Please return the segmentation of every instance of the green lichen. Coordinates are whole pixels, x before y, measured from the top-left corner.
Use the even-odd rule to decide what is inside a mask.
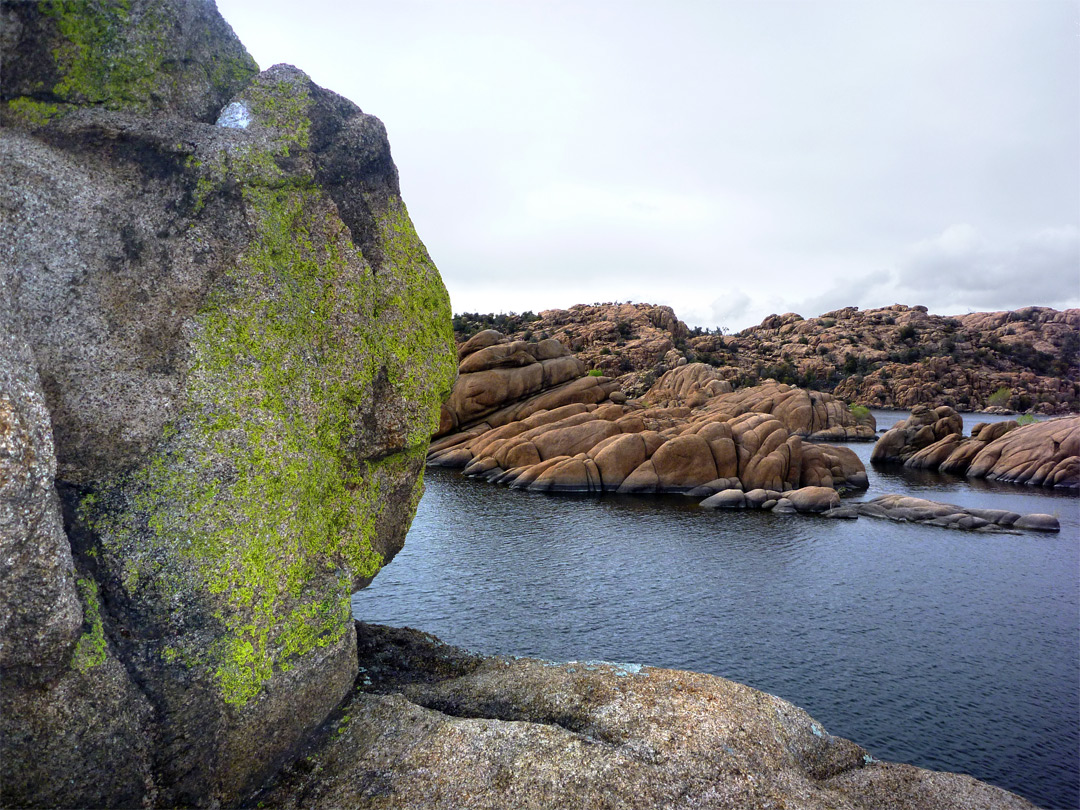
[[[311,101],[308,88],[305,83],[297,84],[282,80],[272,82],[258,82],[252,85],[245,94],[260,123],[276,130],[277,134],[276,146],[282,154],[289,155],[291,145],[305,150],[309,146],[311,121],[307,114]]]
[[[60,113],[59,105],[41,102],[25,97],[18,97],[7,102],[7,110],[17,122],[25,126],[34,127],[42,127]]]
[[[80,578],[76,582],[83,605],[85,631],[78,641],[71,664],[80,672],[84,673],[105,662],[107,645],[105,639],[97,584],[93,580]]]
[[[47,0],[38,5],[44,14],[54,20],[63,42],[52,52],[62,77],[52,89],[55,96],[65,101],[80,103],[106,103],[110,106],[148,107],[151,95],[157,88],[165,31],[160,14],[151,8],[132,26],[130,0],[91,2],[87,0]]]
[[[385,347],[393,377],[398,381],[404,399],[413,404],[428,418],[417,423],[410,432],[406,443],[410,445],[425,443],[438,430],[440,406],[448,397],[456,377],[456,368],[450,299],[436,268],[415,231],[403,202],[394,197],[378,221],[387,263],[397,269],[403,282],[402,288],[389,296],[384,306],[395,311],[386,339]]]
[[[284,175],[277,161],[290,150],[308,146],[307,86],[283,82],[255,84],[249,91],[255,120],[276,130],[272,139],[185,164],[198,177],[192,199],[197,214],[220,187],[239,187],[255,237],[196,315],[185,401],[178,418],[165,429],[157,453],[106,498],[82,504],[130,595],[151,605],[202,599],[216,622],[216,641],[203,650],[194,635],[174,637],[163,657],[211,672],[229,704],[245,705],[277,671],[287,671],[312,652],[339,642],[351,627],[350,595],[355,583],[376,575],[383,558],[372,548],[381,515],[402,481],[422,469],[428,438],[438,425],[439,407],[452,385],[455,368],[448,296],[399,199],[374,200],[387,266],[375,273],[356,248],[334,205],[308,176]],[[388,456],[362,459],[356,446],[378,408],[388,409],[404,426]],[[418,475],[407,507],[413,515],[424,485]],[[389,386],[383,402],[372,401],[376,379]]]
[[[257,72],[257,66],[247,53],[215,53],[207,64],[193,68],[169,52],[177,21],[169,19],[166,5],[150,3],[133,12],[130,0],[43,0],[37,5],[43,15],[53,20],[59,35],[59,44],[52,50],[60,78],[52,89],[53,96],[65,102],[99,104],[111,109],[123,108],[142,111],[158,108],[176,91],[180,70],[203,70],[214,87],[221,91],[239,86]]]

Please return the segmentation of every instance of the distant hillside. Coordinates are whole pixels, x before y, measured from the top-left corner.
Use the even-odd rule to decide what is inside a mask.
[[[617,378],[630,395],[643,393],[664,371],[685,362],[707,362],[736,385],[750,385],[767,378],[833,393],[847,401],[871,407],[909,408],[917,404],[948,405],[964,411],[1003,410],[1048,413],[1080,412],[1080,311],[1030,307],[1014,311],[947,316],[930,315],[925,307],[897,305],[868,311],[849,306],[808,320],[794,313],[768,316],[761,324],[735,334],[688,328],[668,306],[604,303],[531,313],[499,315],[461,314],[453,319],[458,342],[485,328],[495,328],[513,337],[553,337],[564,343],[589,366]]]

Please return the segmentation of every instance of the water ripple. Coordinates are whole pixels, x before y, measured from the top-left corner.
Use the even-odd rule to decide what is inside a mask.
[[[563,498],[519,492],[464,479],[453,472],[434,469],[404,549],[367,590],[354,596],[354,613],[365,620],[424,628],[450,642],[487,653],[523,654],[558,660],[624,660],[715,673],[773,692],[805,708],[831,732],[860,742],[876,757],[973,775],[1021,794],[1046,807],[1080,807],[1080,583],[1080,500],[1019,487],[979,488],[961,479],[945,481],[872,471],[873,495],[883,491],[921,493],[952,502],[1059,514],[1064,530],[1058,535],[969,533],[881,521],[838,521],[754,512],[712,513],[683,498]]]

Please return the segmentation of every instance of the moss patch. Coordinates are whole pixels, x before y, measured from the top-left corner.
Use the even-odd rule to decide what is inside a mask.
[[[72,666],[83,673],[105,662],[107,645],[105,638],[97,584],[93,580],[80,578],[76,581],[83,606],[85,631],[77,643],[72,661]]]
[[[51,119],[59,114],[60,110],[58,105],[41,102],[25,97],[18,97],[7,102],[7,108],[12,117],[20,124],[30,127],[41,127],[47,125]]]
[[[55,22],[60,42],[52,51],[61,79],[52,88],[53,95],[60,101],[79,104],[101,104],[111,109],[125,108],[143,112],[160,107],[176,88],[179,72],[190,68],[169,47],[178,21],[168,18],[165,5],[149,3],[134,12],[130,0],[42,0],[38,6],[42,14]],[[248,54],[235,55],[219,53],[199,67],[218,90],[237,86],[257,72],[257,67]]]
[[[151,10],[139,18],[137,36],[132,36],[130,0],[110,2],[89,2],[85,0],[47,0],[39,5],[43,13],[54,20],[63,42],[52,52],[62,77],[53,88],[54,95],[62,100],[78,103],[102,103],[111,102],[111,106],[147,107],[158,80],[165,31],[159,13]]]

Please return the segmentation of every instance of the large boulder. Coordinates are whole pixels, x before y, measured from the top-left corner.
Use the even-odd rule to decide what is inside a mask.
[[[968,477],[1072,490],[1080,489],[1080,415],[1029,424],[1007,432],[988,442],[972,459],[966,473]]]
[[[0,420],[11,477],[2,490],[8,612],[2,622],[4,803],[76,806],[235,803],[291,756],[349,690],[357,669],[349,597],[399,551],[421,491],[423,455],[455,373],[448,297],[403,205],[381,122],[287,65],[260,73],[209,2],[133,0],[130,4],[3,4],[5,72],[0,153],[7,172],[0,193],[0,301],[11,372],[0,378]]]
[[[963,430],[962,418],[953,408],[944,405],[936,408],[931,408],[925,405],[918,405],[911,409],[911,415],[905,420],[898,423],[878,439],[871,454],[871,461],[877,463],[904,463],[921,451],[951,435],[962,436]]]
[[[871,461],[886,463],[902,463],[907,467],[999,481],[1070,490],[1080,489],[1080,416],[1063,417],[1021,426],[1014,420],[976,424],[970,437],[964,437],[959,426],[959,416],[945,405],[937,409],[919,408],[912,411],[912,416],[882,436],[871,455]]]
[[[599,403],[618,387],[604,377],[586,376],[586,366],[557,340],[511,341],[496,330],[485,330],[475,335],[458,348],[458,376],[449,398],[442,406],[436,438],[468,429],[482,421],[492,427],[499,427],[513,421],[524,419],[536,412],[578,402]]]
[[[930,772],[909,766],[878,762],[854,742],[831,735],[804,711],[783,700],[716,676],[633,665],[581,662],[563,664],[520,658],[483,658],[443,644],[421,632],[360,625],[360,649],[367,684],[347,704],[315,767],[307,764],[290,769],[278,785],[259,798],[267,807],[324,808],[371,806],[423,808],[644,808],[677,807],[729,810],[751,807],[918,810],[1034,810],[1031,804],[1017,796],[962,775]]]
[[[152,707],[118,659],[104,632],[101,597],[93,577],[77,575],[55,485],[56,460],[48,408],[31,350],[10,307],[0,306],[0,560],[0,676],[4,680],[0,695],[0,776],[4,805],[27,804],[46,807],[124,805],[140,805],[150,779],[151,759],[147,736]],[[0,302],[10,293],[7,281],[0,276]]]

